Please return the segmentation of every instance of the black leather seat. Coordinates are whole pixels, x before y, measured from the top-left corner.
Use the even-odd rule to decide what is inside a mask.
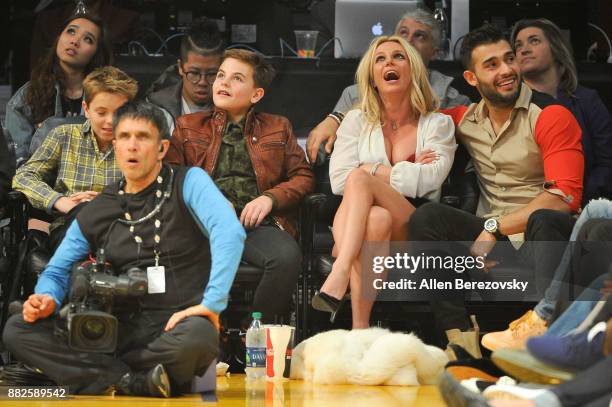
[[[24,195],[19,192],[9,191],[5,216],[8,223],[5,228],[2,228],[3,258],[3,266],[0,272],[1,311],[0,318],[0,330],[3,328],[8,316],[8,306],[12,301],[23,298],[23,292],[26,255],[27,251],[25,238],[27,233],[27,225],[30,207]],[[33,286],[29,282],[29,286]]]

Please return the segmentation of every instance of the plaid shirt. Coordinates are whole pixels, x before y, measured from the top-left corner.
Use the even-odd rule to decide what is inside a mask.
[[[83,125],[62,125],[51,131],[42,144],[25,164],[18,169],[13,180],[13,188],[25,194],[32,205],[36,208],[46,210],[51,214],[55,203],[61,196],[68,196],[74,193],[93,190],[99,192],[106,186],[121,179],[122,174],[116,163],[113,147],[104,152],[100,151],[95,137],[91,129],[90,122],[86,121]]]

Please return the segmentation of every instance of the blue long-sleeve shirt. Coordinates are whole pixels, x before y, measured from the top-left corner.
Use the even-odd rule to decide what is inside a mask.
[[[229,292],[239,265],[246,235],[233,210],[211,179],[202,169],[193,167],[187,171],[182,191],[185,204],[210,240],[212,260],[209,280],[205,288],[202,303],[205,307],[218,314],[226,308]],[[90,245],[81,230],[79,223],[75,219],[68,230],[65,237],[39,279],[35,289],[36,294],[49,294],[59,306],[65,297],[70,287],[70,274],[73,264],[85,258],[90,251]]]

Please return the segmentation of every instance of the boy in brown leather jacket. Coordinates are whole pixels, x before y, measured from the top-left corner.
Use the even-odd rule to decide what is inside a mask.
[[[256,290],[251,310],[262,312],[264,322],[269,323],[288,314],[291,298],[301,266],[301,252],[295,240],[296,232],[297,209],[303,197],[314,189],[313,173],[306,161],[304,152],[298,145],[290,123],[285,117],[254,111],[253,107],[263,96],[274,75],[274,69],[259,55],[248,50],[234,49],[225,52],[222,63],[213,86],[214,111],[206,113],[202,112],[178,117],[166,160],[171,164],[201,167],[209,174],[227,199],[232,203],[241,222],[247,231],[243,260],[250,264],[264,269],[264,274]]]

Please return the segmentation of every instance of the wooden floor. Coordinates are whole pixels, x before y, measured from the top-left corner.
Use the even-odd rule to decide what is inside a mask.
[[[110,404],[140,407],[174,407],[208,405],[251,407],[312,406],[382,407],[393,406],[418,407],[445,406],[435,386],[410,387],[378,386],[326,385],[314,385],[300,381],[291,381],[277,384],[270,382],[247,382],[244,375],[233,375],[229,377],[218,378],[217,402],[203,400],[199,394],[170,399],[159,399],[118,396],[76,396],[64,401],[26,400],[16,401],[0,400],[0,406],[31,407],[54,407],[66,405],[85,407],[101,406]]]

